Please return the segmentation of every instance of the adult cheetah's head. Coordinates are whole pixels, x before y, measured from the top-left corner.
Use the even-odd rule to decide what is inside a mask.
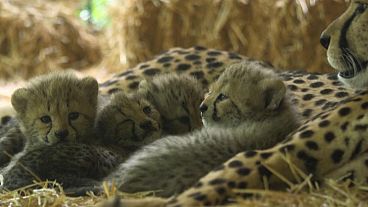
[[[366,88],[368,85],[368,0],[352,0],[347,10],[338,18],[327,27],[321,36],[321,43],[327,50],[327,57],[330,65],[339,71],[338,78],[344,83],[354,88]]]

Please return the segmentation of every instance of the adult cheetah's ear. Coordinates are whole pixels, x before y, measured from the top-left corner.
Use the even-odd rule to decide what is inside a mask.
[[[97,104],[98,88],[98,83],[96,79],[92,77],[86,77],[81,80],[81,86],[83,90],[86,94],[88,98],[90,98],[91,103],[96,104]]]
[[[266,79],[262,81],[261,82],[262,86],[264,95],[265,107],[265,109],[270,110],[274,110],[278,109],[284,97],[286,92],[286,88],[284,84],[281,80],[277,79]]]
[[[24,88],[19,88],[12,94],[11,99],[11,103],[13,107],[17,113],[25,113],[27,108],[27,104],[29,97],[30,93],[29,95],[28,89]]]

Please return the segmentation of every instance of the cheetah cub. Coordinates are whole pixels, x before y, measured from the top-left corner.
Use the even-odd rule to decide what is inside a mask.
[[[171,74],[169,75],[161,75],[147,81],[141,82],[138,94],[126,94],[122,92],[114,94],[110,102],[106,104],[98,114],[96,128],[100,135],[99,137],[103,138],[102,142],[106,145],[113,145],[121,149],[120,152],[126,157],[139,148],[150,143],[167,134],[179,134],[188,132],[201,127],[201,120],[199,107],[203,94],[201,87],[197,80],[189,76],[180,76]]]
[[[273,70],[264,66],[261,62],[254,61],[252,62],[244,62],[232,65],[226,69],[226,72],[221,75],[218,80],[210,86],[209,91],[206,95],[200,107],[203,122],[206,127],[236,127],[242,124],[258,122],[272,117],[280,111],[279,107],[291,107],[286,104],[280,103],[285,100],[286,87]]]
[[[27,137],[27,144],[29,147],[46,145],[51,145],[60,142],[89,142],[94,132],[94,123],[96,115],[97,106],[98,84],[94,78],[88,77],[79,80],[75,75],[70,72],[60,72],[36,77],[30,81],[27,87],[18,89],[14,92],[11,98],[11,102],[16,112],[16,118],[19,123],[20,131]]]
[[[94,142],[94,124],[97,107],[98,84],[94,78],[88,77],[80,79],[70,72],[58,72],[40,76],[30,80],[27,86],[16,90],[11,97],[11,102],[16,112],[16,118],[3,137],[0,138],[0,155],[2,162],[9,162],[9,158],[8,153],[12,155],[16,154],[8,165],[0,171],[3,174],[15,166],[19,165],[18,160],[23,156],[27,156],[28,152],[41,148],[46,148],[58,143],[72,143],[77,142],[90,143]],[[5,176],[5,183],[12,180],[12,176]],[[12,146],[12,143],[18,145],[22,147]],[[30,162],[38,162],[35,160],[30,160]],[[50,152],[50,156],[56,152]]]
[[[98,112],[96,123],[96,129],[101,142],[106,146],[115,146],[120,149],[119,151],[125,158],[127,156],[142,146],[152,142],[161,137],[160,115],[156,108],[144,98],[142,96],[135,94],[126,94],[123,92],[118,92],[113,95],[109,103]]]
[[[286,95],[286,90],[284,85],[277,75],[258,64],[248,63],[235,64],[226,69],[214,85],[201,106],[203,115],[208,127],[183,136],[169,136],[156,141],[140,150],[119,166],[106,180],[114,181],[121,191],[132,193],[144,191],[157,191],[156,196],[168,197],[181,192],[194,184],[199,179],[217,166],[229,159],[239,152],[247,150],[269,148],[282,140],[299,125],[299,120]],[[213,126],[221,125],[233,127],[211,127],[213,122]],[[202,109],[207,105],[207,110]]]
[[[168,74],[164,74],[155,77],[151,80],[145,80],[140,83],[138,93],[140,94],[153,104],[155,108],[160,112],[163,134],[182,134],[202,127],[202,123],[200,115],[199,106],[204,95],[204,91],[202,85],[193,77],[186,75]]]

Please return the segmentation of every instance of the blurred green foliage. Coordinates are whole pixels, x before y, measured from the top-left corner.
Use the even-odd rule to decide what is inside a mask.
[[[110,21],[109,19],[108,12],[108,4],[111,3],[111,0],[88,0],[86,4],[79,12],[79,14],[80,18],[90,24],[92,24],[101,29],[102,28],[108,25]]]

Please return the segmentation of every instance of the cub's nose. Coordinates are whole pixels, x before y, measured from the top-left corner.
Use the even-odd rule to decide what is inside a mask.
[[[322,46],[326,49],[328,49],[330,42],[331,37],[327,35],[322,34],[320,37],[320,42]]]
[[[139,125],[141,129],[145,130],[149,130],[153,128],[152,122],[150,121],[146,121],[144,122]]]
[[[199,108],[200,112],[202,112],[203,113],[207,111],[208,107],[208,106],[203,103],[202,103]]]
[[[55,132],[55,136],[59,139],[63,140],[67,137],[69,133],[68,130],[59,130]]]

